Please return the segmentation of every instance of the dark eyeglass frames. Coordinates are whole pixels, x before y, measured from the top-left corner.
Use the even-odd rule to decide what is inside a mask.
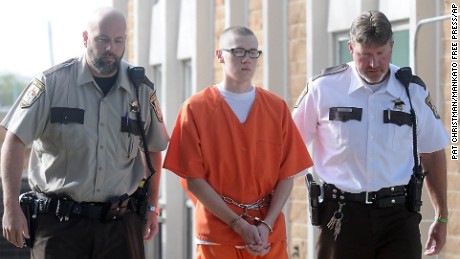
[[[245,57],[247,52],[249,56],[251,58],[258,58],[262,53],[262,51],[255,49],[246,50],[242,48],[233,48],[229,49],[221,49],[221,51],[225,51],[233,53],[231,54],[237,57]]]

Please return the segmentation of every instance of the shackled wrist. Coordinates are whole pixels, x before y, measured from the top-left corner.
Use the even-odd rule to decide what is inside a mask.
[[[234,228],[239,220],[243,218],[243,215],[240,215],[238,216],[232,220],[232,222],[230,224],[230,228],[233,229],[234,229]]]
[[[263,220],[257,217],[255,217],[254,220],[264,225],[268,228],[270,233],[273,233],[273,228],[267,223]]]

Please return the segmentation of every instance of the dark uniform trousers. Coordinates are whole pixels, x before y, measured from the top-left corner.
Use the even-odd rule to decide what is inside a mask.
[[[133,212],[129,212],[119,219],[106,222],[102,222],[98,220],[80,217],[76,217],[61,221],[54,215],[50,214],[38,214],[37,223],[36,235],[33,249],[31,249],[31,258],[36,259],[139,259],[145,259],[143,240],[143,225],[138,215]]]
[[[326,226],[339,206],[337,201],[326,201],[322,216],[322,224],[320,228],[318,240],[316,245],[317,259],[420,259],[422,255],[422,248],[420,231],[419,226],[421,219],[421,213],[411,212],[403,205],[397,205],[387,208],[378,208],[371,204],[348,202],[342,207],[343,217],[339,234],[334,241],[334,229],[331,230]]]

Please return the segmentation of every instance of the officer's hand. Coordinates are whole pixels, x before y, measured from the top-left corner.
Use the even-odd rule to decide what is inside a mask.
[[[25,216],[20,207],[18,202],[18,204],[14,204],[5,207],[2,223],[3,235],[5,238],[7,240],[17,247],[22,248],[24,245],[23,237],[30,238],[27,222]]]
[[[146,220],[144,226],[144,239],[146,240],[150,240],[155,236],[158,231],[158,216],[156,212],[152,212],[148,211],[146,213]]]
[[[426,250],[424,254],[429,256],[431,255],[435,255],[440,253],[446,242],[447,228],[447,223],[443,223],[435,221],[434,221],[430,227],[428,234],[428,238],[425,247]]]

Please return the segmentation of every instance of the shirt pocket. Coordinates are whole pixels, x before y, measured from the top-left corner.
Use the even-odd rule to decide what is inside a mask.
[[[76,149],[82,147],[83,143],[85,143],[84,110],[76,108],[58,107],[52,107],[51,110],[51,122],[52,128],[54,132],[59,138],[61,144],[60,146],[66,149]]]
[[[333,121],[328,121],[328,123],[322,127],[326,127],[328,132],[330,133],[331,138],[327,138],[327,141],[330,141],[330,145],[336,146],[340,146],[347,145],[350,143],[350,127],[349,122]],[[320,131],[320,135],[321,133],[323,131]]]
[[[123,133],[118,142],[118,147],[117,149],[122,159],[132,159],[136,157],[139,151],[140,139],[138,136],[131,134],[127,133]]]
[[[62,124],[61,127],[61,136],[63,147],[67,149],[76,149],[82,147],[86,140],[85,139],[84,135],[85,129],[83,125],[77,124]]]
[[[359,127],[360,123],[362,119],[362,108],[354,107],[331,107],[329,110],[328,122],[326,124],[327,129],[330,133],[330,135],[334,138],[329,140],[333,142],[331,144],[335,143],[334,146],[338,144],[340,146],[349,144],[355,142],[354,139],[355,136],[351,135],[351,132],[353,132],[352,127]]]
[[[396,111],[391,111],[387,110],[383,112],[384,128],[387,130],[384,130],[386,138],[383,144],[390,148],[395,149],[399,149],[412,146],[412,124],[409,113],[402,112]]]
[[[119,142],[118,148],[118,152],[123,159],[132,159],[136,157],[139,150],[140,140],[140,136],[142,135],[140,127],[144,127],[145,123],[142,120],[139,126],[139,121],[128,117],[121,117],[121,136]]]

